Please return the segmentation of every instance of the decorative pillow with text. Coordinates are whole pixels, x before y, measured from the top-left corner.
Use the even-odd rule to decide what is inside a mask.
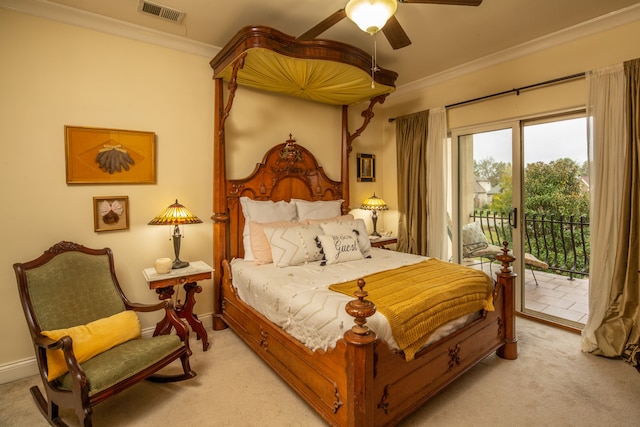
[[[347,234],[327,235],[319,235],[317,238],[321,245],[324,256],[325,264],[333,264],[356,260],[362,259],[364,258],[359,246],[355,233],[351,233]]]
[[[342,221],[342,220],[323,223],[321,225],[324,234],[346,234],[355,233],[356,235],[360,250],[364,257],[368,257],[370,254],[371,246],[371,242],[368,235],[365,223],[361,218],[349,221]]]

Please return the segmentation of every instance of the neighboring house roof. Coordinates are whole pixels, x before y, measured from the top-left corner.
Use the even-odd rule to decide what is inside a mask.
[[[497,184],[499,185],[496,185],[489,190],[488,194],[492,195],[499,194],[503,192],[501,185]]]
[[[473,190],[475,194],[483,194],[487,193],[487,190],[476,180],[474,183],[474,188]]]
[[[474,176],[474,186],[478,186],[482,187],[482,191],[477,191],[474,187],[474,192],[477,193],[484,193],[488,191],[491,187],[491,185],[490,180],[482,177]]]
[[[580,177],[580,181],[582,189],[584,192],[588,192],[590,188],[590,180],[588,175],[585,175]]]

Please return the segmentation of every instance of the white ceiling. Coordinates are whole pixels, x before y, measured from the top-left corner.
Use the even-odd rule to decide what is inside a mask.
[[[477,7],[422,4],[398,4],[396,16],[413,43],[409,46],[399,50],[392,50],[381,32],[377,37],[378,65],[399,73],[398,86],[428,77],[496,53],[605,16],[619,16],[630,11],[617,12],[630,6],[640,4],[640,0],[485,0]],[[179,24],[138,12],[138,0],[52,0],[48,2],[39,0],[38,3],[54,3],[138,25],[221,48],[241,28],[248,25],[266,25],[294,36],[300,35],[345,5],[348,0],[149,0],[154,3],[187,13],[184,20]],[[359,30],[355,24],[345,18],[320,37],[352,44],[368,52],[372,50],[372,37]]]

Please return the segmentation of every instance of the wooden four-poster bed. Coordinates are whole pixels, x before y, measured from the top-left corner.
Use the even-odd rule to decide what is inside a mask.
[[[326,349],[311,349],[242,298],[236,284],[232,264],[247,254],[243,200],[289,203],[297,199],[315,202],[343,201],[340,213],[347,214],[349,209],[349,157],[354,139],[361,134],[373,116],[372,109],[394,89],[395,73],[383,69],[375,73],[376,85],[371,87],[370,59],[366,53],[345,44],[323,40],[302,42],[268,27],[248,27],[241,30],[210,63],[214,71],[216,123],[214,155],[214,329],[230,328],[332,426],[379,426],[396,424],[466,371],[494,352],[505,359],[515,359],[517,355],[514,309],[514,277],[509,265],[514,260],[506,251],[497,257],[503,264],[489,288],[495,310],[483,309],[451,333],[417,350],[412,358],[407,358],[403,352],[376,335],[376,331],[367,328],[376,307],[366,299],[367,285],[359,280],[360,289],[347,306],[352,326],[346,325],[343,337]],[[330,180],[311,152],[291,139],[271,148],[247,178],[230,180],[226,175],[225,145],[229,143],[224,132],[238,84],[276,91],[341,106],[342,110],[341,181]],[[331,73],[333,80],[348,77],[348,82],[333,87],[353,87],[336,91],[314,86],[313,79],[291,85],[295,78],[281,76],[284,70],[305,67],[307,77],[317,71]],[[370,100],[363,114],[363,125],[351,134],[348,127],[348,105]],[[374,248],[374,259],[390,252]],[[224,98],[224,81],[227,81],[227,102]],[[287,81],[283,87],[277,80]],[[366,259],[354,262],[368,263]]]

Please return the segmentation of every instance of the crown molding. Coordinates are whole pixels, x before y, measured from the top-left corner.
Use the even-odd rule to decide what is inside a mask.
[[[519,58],[585,37],[640,20],[640,3],[623,9],[619,10],[536,39],[495,53],[484,57],[398,87],[392,94],[393,98],[427,87],[434,85],[492,66]]]
[[[215,46],[162,32],[126,22],[80,10],[44,0],[0,0],[0,8],[80,27],[152,44],[205,57],[211,59],[219,52],[220,48]]]

